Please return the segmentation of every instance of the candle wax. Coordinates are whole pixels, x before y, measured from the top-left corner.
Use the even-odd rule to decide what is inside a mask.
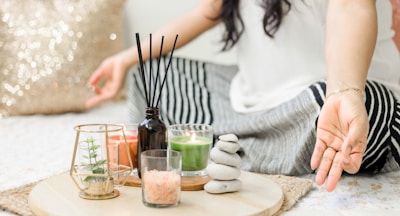
[[[124,140],[123,136],[117,135],[111,135],[113,136],[109,136],[109,144],[114,144],[119,143],[119,163],[121,165],[130,166],[129,160],[124,142]],[[126,140],[128,144],[130,156],[132,161],[133,168],[137,168],[137,146],[138,140],[136,135],[126,135]],[[118,154],[117,155],[116,149],[111,148],[109,149],[110,157],[110,161],[114,163],[118,162],[117,158]]]
[[[195,140],[191,140],[191,137],[187,136],[178,136],[171,138],[170,144],[170,148],[177,151],[181,152],[182,158],[182,171],[196,171],[201,170],[206,168],[208,161],[209,152],[211,145],[211,140],[205,137],[196,136]]]

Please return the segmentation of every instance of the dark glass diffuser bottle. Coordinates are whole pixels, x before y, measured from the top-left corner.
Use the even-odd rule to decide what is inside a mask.
[[[159,149],[167,149],[166,132],[166,127],[163,121],[159,117],[159,111],[157,107],[146,107],[146,115],[144,120],[139,124],[138,129],[138,146],[137,144],[138,149],[137,153],[138,169],[138,174],[141,178],[141,159],[140,154],[146,150]]]

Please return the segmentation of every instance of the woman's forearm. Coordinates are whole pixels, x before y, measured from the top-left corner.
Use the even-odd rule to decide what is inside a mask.
[[[221,21],[212,19],[213,17],[217,17],[223,0],[201,0],[198,6],[191,11],[179,17],[161,28],[152,34],[152,58],[158,57],[160,52],[161,42],[161,37],[164,36],[164,41],[162,51],[162,56],[172,51],[176,35],[178,35],[178,38],[175,49],[184,46],[203,33],[218,24]],[[142,56],[144,61],[150,59],[150,52],[149,54],[150,46],[149,35],[139,35],[142,37],[140,42],[142,50]],[[138,54],[137,47],[133,46],[125,51],[125,56],[130,65],[138,64]]]
[[[367,75],[376,43],[377,33],[377,18],[375,0],[330,0],[327,17],[326,42],[327,81],[327,95],[339,89],[354,88],[364,89]]]

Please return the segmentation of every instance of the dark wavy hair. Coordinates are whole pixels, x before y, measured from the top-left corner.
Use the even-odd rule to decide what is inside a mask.
[[[222,20],[225,27],[225,31],[223,35],[222,41],[224,42],[223,51],[228,50],[236,44],[243,32],[245,27],[239,11],[239,0],[223,0],[223,4],[220,13],[217,18]],[[288,0],[261,0],[260,3],[262,8],[264,8],[265,12],[263,19],[263,28],[266,35],[272,38],[274,37],[274,34],[278,29],[282,22],[283,17],[290,9],[291,5]],[[284,9],[284,5],[288,6],[287,9]],[[256,0],[249,0],[254,1]]]

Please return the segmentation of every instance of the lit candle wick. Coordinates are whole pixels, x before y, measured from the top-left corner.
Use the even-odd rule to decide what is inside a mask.
[[[192,134],[191,137],[190,141],[193,142],[195,142],[196,138],[196,134]]]

